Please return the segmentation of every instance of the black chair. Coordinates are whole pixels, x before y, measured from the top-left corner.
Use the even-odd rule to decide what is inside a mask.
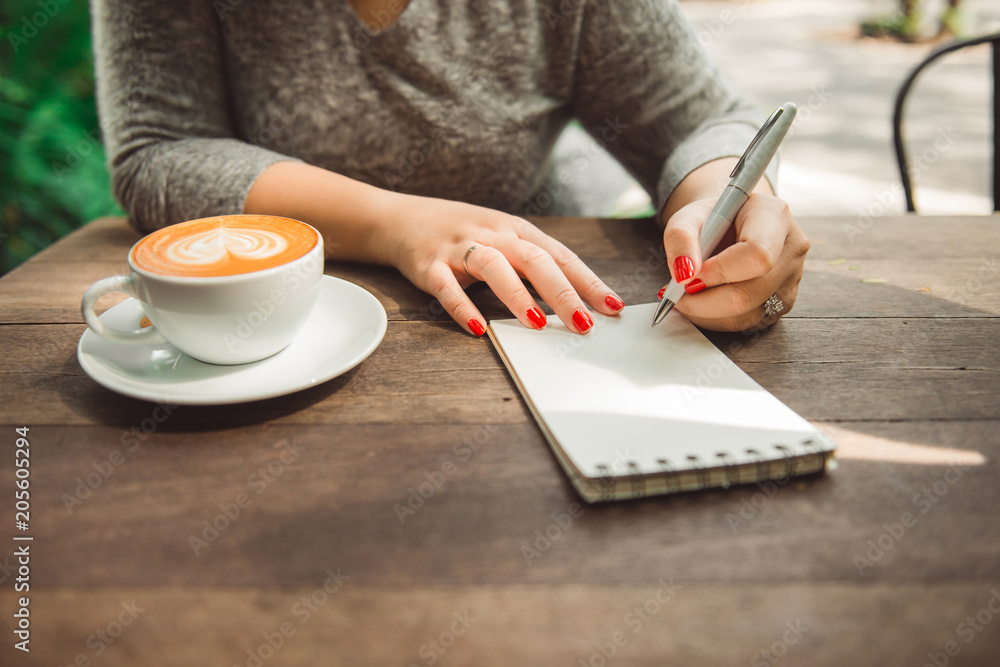
[[[991,42],[993,95],[992,104],[993,149],[992,158],[992,191],[994,211],[1000,211],[1000,32],[974,38],[955,41],[936,49],[912,70],[897,94],[893,120],[894,144],[908,211],[915,212],[912,187],[902,136],[902,119],[904,102],[911,87],[920,72],[937,59],[949,53],[965,48]]]

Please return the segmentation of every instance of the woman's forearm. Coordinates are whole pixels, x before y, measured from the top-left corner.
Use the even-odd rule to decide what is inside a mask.
[[[314,226],[323,236],[327,258],[381,264],[391,264],[391,249],[386,241],[388,228],[392,223],[390,207],[401,195],[366,184],[318,167],[298,162],[287,161],[272,164],[255,181],[245,201],[244,213],[278,215],[297,219]]]

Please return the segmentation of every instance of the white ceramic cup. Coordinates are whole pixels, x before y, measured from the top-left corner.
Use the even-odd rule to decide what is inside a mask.
[[[136,243],[129,252],[130,274],[103,278],[89,287],[82,299],[82,312],[87,325],[95,334],[112,341],[129,344],[159,344],[167,342],[195,359],[212,364],[227,365],[250,363],[270,357],[285,348],[302,328],[316,303],[324,270],[323,238],[312,226],[282,217],[282,223],[307,227],[316,237],[315,245],[304,254],[278,266],[232,275],[200,276],[168,275],[141,268],[135,261],[136,250],[143,240]],[[103,294],[122,291],[139,301],[152,326],[129,331],[113,329],[104,325],[95,312],[96,302]],[[274,218],[274,216],[217,216],[226,219],[251,218]]]

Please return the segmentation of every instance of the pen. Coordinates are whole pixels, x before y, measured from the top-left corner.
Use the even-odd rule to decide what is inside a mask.
[[[789,102],[773,112],[758,132],[730,174],[731,179],[710,213],[701,231],[699,241],[702,258],[707,258],[716,247],[732,224],[740,210],[766,170],[795,117],[797,108],[794,103]],[[661,322],[685,293],[683,284],[671,280],[654,315],[652,326]]]

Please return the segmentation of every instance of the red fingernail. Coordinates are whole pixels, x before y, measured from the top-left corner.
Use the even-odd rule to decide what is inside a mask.
[[[694,264],[690,257],[686,256],[679,256],[674,261],[674,277],[679,282],[689,279],[694,276]]]
[[[580,333],[585,333],[591,329],[593,325],[593,322],[586,310],[579,309],[574,312],[572,320]]]
[[[707,288],[707,285],[700,279],[696,279],[685,285],[685,292],[688,294],[695,294]]]
[[[478,337],[483,335],[486,331],[484,327],[478,320],[473,318],[469,320],[467,324],[470,330]]]
[[[527,310],[527,317],[536,329],[541,329],[546,325],[547,321],[545,315],[536,306]]]
[[[667,287],[664,287],[659,290],[657,294],[657,298],[662,299],[664,295],[666,288]]]
[[[621,311],[625,306],[624,302],[620,298],[615,295],[607,295],[605,298],[605,302],[607,306],[616,312]]]

